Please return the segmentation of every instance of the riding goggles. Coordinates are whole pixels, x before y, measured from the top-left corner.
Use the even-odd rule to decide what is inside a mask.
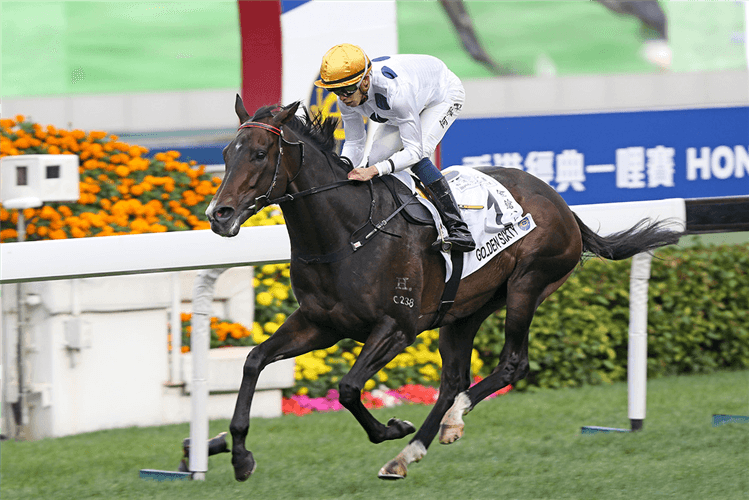
[[[359,84],[353,84],[347,86],[336,88],[330,89],[333,93],[340,97],[348,97],[354,94],[359,88]]]

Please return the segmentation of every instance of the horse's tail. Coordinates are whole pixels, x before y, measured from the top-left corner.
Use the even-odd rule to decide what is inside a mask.
[[[600,236],[585,225],[577,215],[573,214],[581,231],[583,244],[583,252],[591,253],[600,257],[612,260],[622,260],[633,256],[639,253],[649,251],[664,246],[678,243],[680,237],[686,233],[682,231],[669,228],[675,223],[668,219],[654,222],[649,219],[642,219],[629,229],[606,236]]]

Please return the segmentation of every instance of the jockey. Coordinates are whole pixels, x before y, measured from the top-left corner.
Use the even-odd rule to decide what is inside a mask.
[[[467,252],[475,249],[475,244],[462,217],[446,180],[429,158],[461,110],[464,100],[464,89],[461,82],[440,59],[426,55],[398,55],[379,57],[371,61],[360,47],[347,43],[334,46],[324,55],[320,71],[321,79],[316,81],[315,85],[333,92],[338,97],[346,138],[340,155],[354,167],[347,178],[361,181],[403,170],[410,167],[430,193],[449,233],[445,241],[456,251]],[[368,159],[364,158],[366,138],[365,117],[383,124],[377,131]]]

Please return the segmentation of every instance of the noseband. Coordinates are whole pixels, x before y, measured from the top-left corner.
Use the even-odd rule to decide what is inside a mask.
[[[268,190],[265,194],[256,198],[253,208],[261,206],[261,203],[265,202],[265,205],[269,205],[273,203],[269,199],[270,195],[276,184],[280,167],[281,159],[283,155],[283,133],[281,129],[265,123],[259,122],[246,122],[238,127],[238,132],[245,128],[259,128],[275,134],[279,137],[279,153],[272,180]]]

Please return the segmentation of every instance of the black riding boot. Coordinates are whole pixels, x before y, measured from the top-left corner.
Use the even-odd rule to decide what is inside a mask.
[[[475,249],[475,244],[466,224],[462,219],[458,208],[447,181],[444,177],[440,177],[439,179],[426,186],[432,197],[432,200],[440,214],[449,234],[445,241],[450,244],[452,249],[462,252],[468,252]],[[440,243],[439,241],[435,244],[439,247]]]

